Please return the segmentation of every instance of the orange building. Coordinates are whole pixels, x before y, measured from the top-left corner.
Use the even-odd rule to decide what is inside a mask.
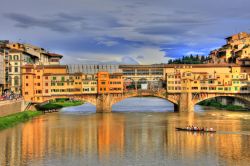
[[[37,65],[26,65],[22,67],[22,88],[23,96],[25,101],[33,101],[42,102],[43,100],[43,96],[47,96],[50,95],[51,89],[51,79],[48,74],[67,74],[67,66],[61,65],[53,65],[47,66]]]
[[[120,73],[109,74],[108,72],[99,72],[97,73],[98,81],[98,94],[117,93],[123,93],[123,81],[122,74]]]

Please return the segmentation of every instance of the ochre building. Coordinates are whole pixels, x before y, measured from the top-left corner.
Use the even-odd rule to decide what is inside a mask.
[[[118,73],[110,74],[107,72],[100,72],[96,74],[72,73],[68,73],[67,66],[63,65],[51,65],[47,66],[41,65],[26,65],[22,67],[22,78],[23,82],[22,86],[23,96],[26,101],[32,102],[36,102],[40,103],[51,99],[51,96],[60,98],[61,97],[67,97],[71,98],[75,95],[99,94],[116,93],[123,93],[123,84],[122,75]]]

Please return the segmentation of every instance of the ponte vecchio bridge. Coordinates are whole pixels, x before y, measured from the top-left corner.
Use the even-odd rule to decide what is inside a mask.
[[[80,71],[76,72],[69,72],[69,66],[24,66],[22,70],[23,72],[23,95],[25,100],[37,104],[57,98],[69,98],[79,100],[83,100],[96,106],[96,112],[111,112],[114,104],[127,98],[136,97],[152,96],[165,99],[174,104],[174,111],[185,111],[190,112],[194,110],[194,105],[204,100],[221,96],[237,98],[250,103],[250,66],[228,65],[211,65],[203,64],[201,65],[119,65],[119,73],[112,73],[106,70],[100,70],[95,74],[84,73]]]

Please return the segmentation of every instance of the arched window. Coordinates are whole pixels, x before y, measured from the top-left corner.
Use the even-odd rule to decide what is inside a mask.
[[[19,80],[18,76],[15,76],[14,79],[14,85],[17,86],[19,85]]]

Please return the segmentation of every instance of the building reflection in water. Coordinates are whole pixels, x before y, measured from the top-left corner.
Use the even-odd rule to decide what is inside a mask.
[[[59,114],[47,115],[39,117],[31,121],[0,132],[1,141],[0,144],[0,161],[1,165],[31,165],[31,163],[38,165],[42,165],[49,160],[64,158],[65,156],[79,159],[83,158],[87,160],[96,160],[100,162],[114,156],[122,158],[129,158],[134,159],[142,157],[147,157],[160,155],[167,160],[184,160],[188,159],[191,163],[197,161],[208,163],[206,160],[212,160],[213,164],[220,163],[228,165],[240,164],[250,162],[250,153],[248,149],[250,146],[250,136],[236,133],[240,131],[244,131],[244,127],[250,124],[243,124],[241,119],[235,120],[221,119],[221,117],[215,116],[210,118],[206,118],[196,113],[188,114],[164,113],[145,114],[121,113],[112,113],[110,114],[96,114],[85,116],[67,116]],[[175,131],[175,127],[185,126],[188,124],[193,124],[201,126],[212,126],[217,130],[225,132],[213,134],[206,133],[202,134],[187,132],[179,132]]]

